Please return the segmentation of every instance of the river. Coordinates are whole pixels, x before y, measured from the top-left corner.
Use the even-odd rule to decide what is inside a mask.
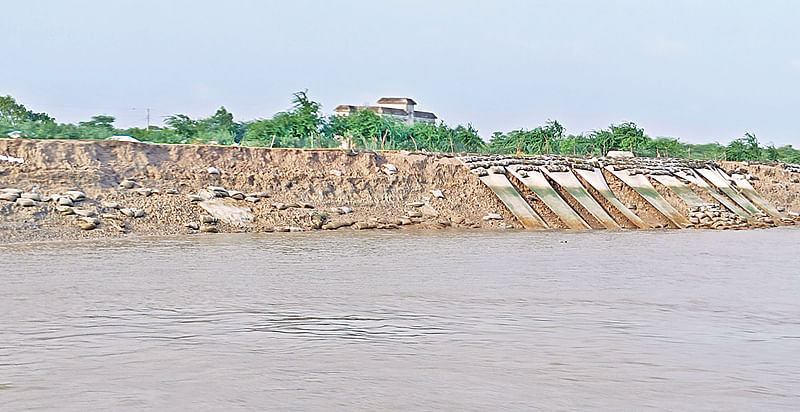
[[[800,408],[800,231],[788,228],[756,231],[504,232],[360,232],[198,235],[182,237],[0,245],[0,409],[116,410],[125,409],[191,410],[497,410],[618,410],[622,409],[787,410]]]

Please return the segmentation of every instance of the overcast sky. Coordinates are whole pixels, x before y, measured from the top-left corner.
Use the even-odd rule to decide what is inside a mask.
[[[725,143],[747,131],[755,132],[763,143],[800,145],[800,1],[462,1],[298,1],[2,1],[0,95],[10,94],[33,110],[48,112],[62,122],[79,122],[99,113],[117,116],[117,126],[144,125],[145,108],[151,108],[154,125],[175,112],[206,117],[222,104],[242,120],[266,117],[288,108],[292,92],[305,89],[329,114],[336,105],[374,103],[381,96],[413,97],[419,109],[433,111],[449,125],[471,122],[484,138],[497,131],[536,127],[551,118],[562,122],[570,133],[584,132],[625,121],[636,121],[651,136],[672,136],[691,143],[718,141]]]

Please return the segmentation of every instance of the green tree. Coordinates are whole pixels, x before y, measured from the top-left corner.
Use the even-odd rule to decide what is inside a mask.
[[[114,116],[102,115],[92,116],[90,121],[83,122],[79,122],[79,126],[89,128],[97,128],[104,129],[108,131],[112,131],[114,129],[113,124],[115,120]]]
[[[176,134],[186,141],[192,141],[198,133],[198,122],[183,114],[176,114],[165,118],[165,124],[173,129]]]
[[[511,131],[507,134],[497,133],[494,134],[489,144],[490,151],[497,153],[510,153],[541,154],[545,153],[558,152],[563,138],[564,127],[557,121],[549,120],[546,124],[531,130],[520,129]]]
[[[604,156],[609,150],[626,150],[634,153],[643,154],[651,144],[651,139],[644,134],[644,129],[639,127],[633,122],[625,122],[617,125],[611,124],[608,129],[598,130],[591,132],[590,136],[602,150]]]
[[[322,128],[324,124],[324,119],[321,113],[321,104],[308,98],[307,91],[293,93],[292,108],[286,112],[278,112],[270,119],[257,120],[248,124],[245,133],[245,140],[250,144],[267,145],[274,145],[280,147],[329,147],[336,144],[325,137],[322,133]]]
[[[742,137],[734,140],[725,148],[726,160],[743,161],[756,161],[761,159],[762,155],[758,140],[754,134],[748,132]]]
[[[0,96],[0,121],[3,121],[13,127],[14,127],[23,122],[51,122],[55,120],[45,113],[36,113],[29,110],[23,105],[16,102],[14,98],[9,95],[4,96]]]

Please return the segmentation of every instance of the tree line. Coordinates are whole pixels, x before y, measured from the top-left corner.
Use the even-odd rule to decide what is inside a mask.
[[[268,118],[237,122],[231,112],[222,106],[210,117],[194,119],[184,114],[176,114],[166,117],[163,127],[119,129],[114,126],[115,117],[104,115],[93,116],[90,120],[76,124],[58,123],[49,114],[30,111],[10,96],[0,97],[0,137],[14,131],[22,137],[44,139],[104,139],[114,135],[127,135],[146,142],[175,144],[197,143],[285,148],[328,148],[347,147],[374,150],[425,150],[429,151],[510,154],[556,154],[582,156],[602,156],[610,150],[627,150],[639,156],[748,161],[781,161],[800,164],[800,151],[790,146],[762,145],[753,133],[747,133],[725,145],[717,143],[693,144],[680,142],[677,138],[647,136],[643,128],[632,122],[613,124],[606,128],[576,135],[565,133],[565,129],[558,121],[552,120],[536,128],[493,133],[489,142],[483,141],[471,124],[452,127],[445,124],[416,123],[411,125],[396,119],[379,115],[369,110],[360,110],[348,116],[323,116],[320,103],[310,99],[305,90],[293,94],[291,107]]]

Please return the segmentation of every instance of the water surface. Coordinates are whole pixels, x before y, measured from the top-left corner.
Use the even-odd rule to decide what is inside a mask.
[[[787,410],[800,408],[800,276],[797,254],[800,229],[734,232],[678,231],[652,232],[542,232],[330,233],[194,236],[178,238],[0,245],[0,403],[3,409],[200,409],[204,410],[413,409],[489,410],[500,409],[598,409]]]

